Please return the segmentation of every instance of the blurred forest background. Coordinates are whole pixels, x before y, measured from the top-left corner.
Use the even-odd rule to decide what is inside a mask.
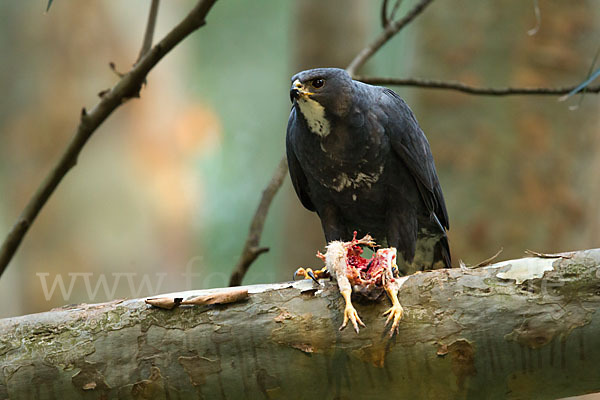
[[[238,258],[261,193],[283,153],[288,113],[290,76],[301,69],[320,66],[346,67],[355,54],[381,31],[379,0],[263,0],[259,2],[219,1],[208,15],[207,25],[175,49],[150,74],[140,99],[132,100],[115,112],[90,140],[73,169],[58,188],[40,214],[0,282],[1,317],[47,310],[66,303],[99,302],[112,298],[143,296],[180,290],[226,286]],[[450,237],[454,261],[478,262],[504,247],[501,259],[521,257],[525,248],[549,253],[600,246],[600,97],[594,94],[558,103],[556,97],[526,96],[500,97],[469,96],[452,91],[394,88],[412,107],[431,144],[450,214]],[[97,93],[112,86],[119,79],[108,67],[109,61],[125,72],[138,56],[150,1],[135,0],[55,1],[49,13],[44,14],[45,2],[0,1],[0,234],[3,238],[74,132],[82,106],[90,108],[98,101]],[[567,86],[584,80],[600,42],[600,8],[595,0],[573,2],[540,0],[541,25],[535,36],[526,33],[536,25],[533,1],[488,2],[462,0],[435,3],[371,59],[359,73],[370,76],[413,77],[462,81],[476,86]],[[319,266],[313,254],[325,244],[317,217],[302,208],[287,179],[270,212],[261,244],[272,248],[255,262],[243,283],[262,283],[288,280],[299,265]],[[159,39],[187,13],[193,1],[161,2],[155,39]],[[69,296],[63,296],[55,278],[61,277]],[[401,9],[409,9],[415,2],[405,0]],[[97,285],[103,275],[108,286]],[[47,295],[54,281],[55,292]]]

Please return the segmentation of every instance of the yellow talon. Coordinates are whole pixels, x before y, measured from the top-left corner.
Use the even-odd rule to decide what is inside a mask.
[[[314,271],[310,268],[305,269],[301,267],[296,270],[293,277],[294,281],[298,277],[302,277],[302,279],[313,279],[317,284],[319,279],[326,278],[329,276],[329,273],[325,267],[319,270]]]
[[[351,290],[346,290],[341,292],[341,293],[344,298],[346,304],[344,312],[344,320],[339,330],[343,330],[347,325],[348,321],[352,322],[354,329],[357,334],[359,333],[359,329],[358,325],[360,324],[363,327],[367,327],[361,320],[356,310],[353,306],[350,299],[351,295]]]
[[[387,287],[385,289],[392,302],[392,307],[382,314],[383,316],[388,315],[385,325],[387,326],[393,320],[391,327],[390,332],[390,337],[393,336],[394,332],[398,333],[399,329],[398,327],[403,315],[403,308],[398,300],[397,294],[399,290]]]
[[[331,275],[329,275],[329,270],[328,272],[327,267],[323,267],[322,269],[313,271],[317,279],[322,279],[327,278]]]
[[[294,272],[293,276],[293,280],[296,280],[297,277],[302,277],[302,279],[305,279],[306,277],[306,271],[304,268],[300,267]]]

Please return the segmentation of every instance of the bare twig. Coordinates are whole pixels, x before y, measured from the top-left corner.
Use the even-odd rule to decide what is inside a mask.
[[[494,255],[480,262],[474,266],[474,268],[478,268],[490,265],[503,251],[503,248],[500,248]]]
[[[574,110],[578,109],[581,105],[585,97],[585,95],[588,90],[588,85],[600,75],[600,68],[595,72],[593,72],[597,61],[600,55],[600,45],[595,54],[589,69],[585,80],[569,93],[559,98],[558,101],[565,101],[572,96],[580,92],[581,92],[581,96],[579,98],[578,104],[573,105],[569,106],[569,110]]]
[[[145,54],[149,51],[152,45],[155,28],[160,0],[152,0],[149,14],[143,41],[138,58],[136,63],[140,61]]]
[[[466,264],[461,260],[459,260],[459,264],[461,269],[464,270],[475,269],[487,266],[491,264],[502,252],[504,248],[500,248],[499,251],[492,256],[476,264],[471,266]]]
[[[352,61],[346,69],[352,77],[362,65],[376,52],[389,40],[421,13],[434,0],[421,0],[402,18],[396,21],[388,22],[383,31],[374,41],[362,50],[360,52]]]
[[[164,37],[161,41],[142,57],[136,65],[109,91],[103,94],[100,101],[89,113],[82,109],[79,125],[74,136],[61,157],[46,177],[28,203],[8,234],[0,249],[0,275],[3,273],[19,246],[22,240],[38,214],[67,172],[76,165],[78,155],[89,138],[109,115],[129,98],[137,97],[147,75],[164,56],[190,34],[205,24],[205,17],[217,0],[199,0],[187,16]]]
[[[396,1],[390,13],[389,14],[389,19],[393,20],[394,19],[395,19],[396,12],[397,12],[402,2],[402,0],[396,0]]]
[[[382,6],[381,9],[381,14],[380,16],[381,20],[381,24],[382,28],[385,28],[389,23],[387,8],[388,8],[388,0],[383,0]]]
[[[512,95],[562,95],[570,92],[577,86],[551,88],[541,87],[516,87],[494,88],[486,88],[470,86],[460,82],[454,81],[445,81],[408,78],[404,79],[400,78],[370,77],[356,76],[354,79],[370,84],[379,85],[406,86],[435,89],[453,90],[475,95],[503,96]],[[585,90],[589,93],[600,93],[600,85],[596,86],[590,86]]]
[[[287,158],[284,156],[279,163],[268,185],[263,191],[261,199],[256,211],[249,229],[249,233],[247,238],[241,255],[236,267],[232,273],[230,279],[229,286],[237,286],[241,284],[246,273],[250,266],[260,254],[268,251],[268,248],[259,246],[262,233],[269,208],[276,193],[281,186],[288,171],[287,162]]]
[[[525,254],[536,257],[541,258],[558,258],[569,259],[573,257],[574,256],[574,252],[561,253],[543,253],[537,252],[529,249],[525,249]]]

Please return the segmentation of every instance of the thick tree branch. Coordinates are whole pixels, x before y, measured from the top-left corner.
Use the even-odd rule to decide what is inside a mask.
[[[30,200],[7,236],[0,249],[0,275],[4,272],[26,233],[34,221],[39,212],[68,171],[76,164],[78,156],[88,139],[109,115],[129,98],[138,97],[143,83],[151,69],[170,51],[191,33],[205,24],[205,17],[217,0],[200,0],[185,18],[155,46],[141,58],[137,64],[127,73],[120,80],[111,90],[102,93],[101,100],[89,113],[83,108],[79,125],[74,136],[59,160],[46,177]]]
[[[456,81],[447,81],[431,80],[412,78],[396,78],[356,76],[354,79],[370,84],[377,85],[405,86],[434,89],[452,90],[474,95],[504,96],[513,95],[549,95],[554,96],[567,94],[577,87],[577,85],[566,87],[549,88],[545,87],[515,87],[493,88],[478,87],[472,86]],[[585,93],[600,93],[600,85],[595,86],[590,86],[585,89]]]
[[[400,289],[399,299],[405,310],[398,334],[391,339],[385,333],[383,311],[390,305],[387,299],[354,303],[366,326],[357,336],[351,329],[339,331],[345,305],[335,284],[327,282],[319,288],[309,280],[269,285],[247,286],[229,295],[232,289],[217,289],[161,295],[172,299],[224,299],[247,288],[248,298],[236,303],[207,306],[182,306],[169,310],[150,307],[141,299],[70,307],[49,312],[0,320],[0,398],[120,398],[125,399],[164,398],[381,398],[382,393],[393,393],[393,398],[523,398],[552,399],[600,391],[600,292],[600,249],[573,253],[570,258],[524,258],[471,270],[438,270],[409,276]]]
[[[388,22],[383,31],[373,42],[366,47],[354,58],[346,69],[351,76],[354,76],[360,67],[384,45],[388,41],[401,30],[423,12],[425,8],[433,2],[433,0],[420,0],[404,17],[396,21]]]
[[[286,157],[284,156],[279,163],[268,185],[263,191],[261,199],[253,218],[250,226],[248,235],[241,255],[236,267],[232,273],[230,279],[229,286],[236,286],[241,285],[244,277],[250,266],[256,259],[261,254],[270,250],[265,247],[260,247],[260,240],[269,209],[274,197],[284,180],[288,170]]]

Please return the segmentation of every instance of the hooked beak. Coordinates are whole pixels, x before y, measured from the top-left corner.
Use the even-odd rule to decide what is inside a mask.
[[[292,88],[290,91],[290,101],[293,103],[295,99],[299,98],[300,94],[299,90],[295,88]]]
[[[296,100],[303,96],[309,96],[315,94],[306,90],[306,89],[298,79],[296,79],[293,83],[291,88],[290,91],[290,99],[292,103]]]

